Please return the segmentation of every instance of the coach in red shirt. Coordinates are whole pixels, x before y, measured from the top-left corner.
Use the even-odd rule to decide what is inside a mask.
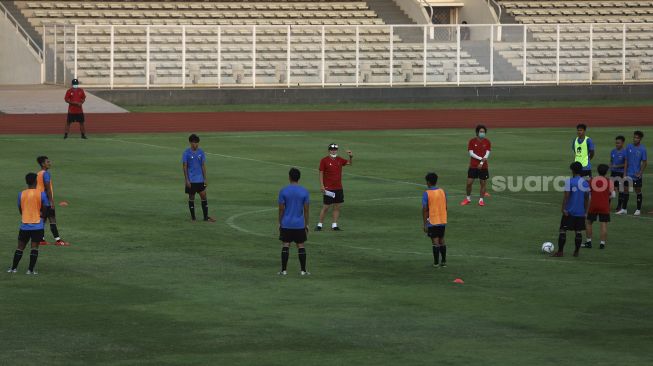
[[[85,118],[82,106],[85,101],[86,97],[84,90],[79,87],[79,83],[77,79],[73,79],[71,88],[67,90],[64,100],[69,105],[68,109],[67,122],[65,128],[65,132],[64,139],[68,138],[71,123],[78,122],[80,126],[81,135],[82,139],[87,139],[85,132],[85,125],[84,127]]]
[[[466,197],[460,204],[464,206],[471,204],[471,196],[473,181],[478,178],[480,181],[480,197],[478,205],[481,206],[485,206],[484,197],[488,197],[489,195],[486,191],[486,187],[487,179],[489,179],[488,160],[491,149],[491,142],[486,138],[487,128],[483,125],[478,125],[475,130],[476,132],[476,137],[471,139],[468,144],[468,152],[470,156],[470,163],[468,171],[468,177],[466,187]]]
[[[320,213],[319,223],[317,224],[316,231],[321,231],[323,226],[323,220],[330,207],[333,206],[332,216],[333,216],[332,230],[340,231],[337,221],[340,213],[340,206],[344,201],[344,196],[342,184],[342,167],[348,165],[352,165],[353,156],[351,151],[347,151],[350,160],[338,157],[338,144],[330,144],[328,148],[329,155],[320,160],[319,175],[321,190],[323,193],[323,207]]]

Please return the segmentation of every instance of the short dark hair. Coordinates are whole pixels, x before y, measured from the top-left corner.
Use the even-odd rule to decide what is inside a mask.
[[[290,180],[294,182],[298,182],[299,181],[301,177],[301,173],[299,169],[292,167],[289,171],[289,176]]]
[[[199,143],[200,141],[200,137],[195,134],[191,134],[189,137],[189,142],[194,143]]]
[[[438,175],[434,172],[430,172],[426,174],[425,179],[429,186],[435,186],[437,183],[438,179]]]
[[[478,125],[477,125],[475,129],[476,135],[478,135],[480,130],[483,129],[487,134],[487,127],[485,125],[481,124],[480,124]]]
[[[622,135],[620,135],[616,137],[615,140],[619,140],[623,142],[625,142],[625,137]]]
[[[35,186],[37,181],[37,174],[33,173],[28,173],[25,177],[26,184],[31,187],[31,186]]]
[[[583,168],[582,164],[579,162],[574,162],[570,164],[570,168],[574,175],[575,174],[580,174]]]
[[[38,156],[36,160],[39,165],[40,166],[42,167],[45,162],[48,158],[47,156]]]
[[[587,125],[582,123],[581,123],[577,125],[576,128],[576,129],[580,129],[587,130]]]
[[[609,166],[605,164],[600,164],[597,169],[599,175],[604,176],[606,175],[609,169]]]
[[[641,131],[638,130],[634,132],[634,135],[639,137],[640,139],[644,137],[644,133]]]

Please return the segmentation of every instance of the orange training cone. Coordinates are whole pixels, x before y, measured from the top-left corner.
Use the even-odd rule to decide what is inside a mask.
[[[462,279],[458,278],[457,278],[452,282],[459,284],[463,284],[465,283]]]

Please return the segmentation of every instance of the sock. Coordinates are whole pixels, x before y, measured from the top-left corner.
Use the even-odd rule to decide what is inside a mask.
[[[479,200],[479,202],[484,202],[484,198],[483,200],[482,196]]]
[[[471,196],[466,196],[466,199],[469,201],[471,201]]]
[[[12,269],[16,269],[22,257],[24,251],[16,249],[13,260]]]
[[[642,193],[638,193],[637,196],[637,210],[641,210],[642,205],[643,197]]]
[[[289,258],[289,247],[284,247],[282,248],[281,257],[282,271],[286,271],[287,269],[287,265]]]
[[[208,220],[208,203],[206,200],[202,200],[201,203],[204,219],[204,220]]]
[[[624,194],[625,193],[621,192],[618,195],[618,197],[617,210],[621,210],[623,204]]]
[[[575,246],[576,250],[579,250],[581,246],[582,242],[582,234],[579,232],[578,231],[575,235]]]
[[[446,249],[447,249],[446,245],[441,245],[440,247],[441,261],[442,263],[446,263]]]
[[[332,228],[338,227],[337,223],[333,222],[335,223],[332,223]]]
[[[65,133],[64,136],[64,138],[67,138],[68,137],[68,133]]]
[[[56,225],[56,224],[51,223],[50,226],[51,231],[56,240],[60,240],[61,239],[59,235],[58,229]]]
[[[440,247],[434,244],[433,243],[432,248],[434,260],[434,264],[436,265],[439,263],[439,259]]]
[[[564,247],[566,243],[566,233],[563,232],[559,234],[558,245],[558,252],[562,253],[564,249]]]
[[[622,207],[623,209],[627,209],[627,207],[629,199],[629,193],[627,192],[625,192],[623,198],[623,203],[622,201],[623,206]]]
[[[196,219],[195,212],[195,203],[193,200],[189,200],[188,203],[189,208],[192,220],[194,220]]]
[[[603,245],[605,245],[606,242],[602,240],[601,240],[600,244]]]
[[[39,253],[38,249],[32,249],[30,254],[29,271],[34,271],[34,268],[36,264],[38,257],[38,253]]]
[[[306,249],[304,248],[299,248],[298,251],[298,255],[300,263],[301,268],[301,272],[302,271],[306,272]]]
[[[586,241],[586,243],[591,243],[592,241],[592,239],[591,238],[587,238]]]
[[[317,228],[318,227],[322,228],[323,227],[323,223],[321,222],[317,224]]]

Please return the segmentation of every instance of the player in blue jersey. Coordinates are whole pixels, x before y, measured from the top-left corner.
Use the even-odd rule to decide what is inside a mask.
[[[594,156],[595,150],[595,146],[591,138],[586,135],[587,126],[581,123],[576,126],[577,136],[572,143],[572,149],[575,155],[575,161],[581,163],[582,166],[581,177],[591,177],[592,172],[591,167],[591,160]]]
[[[289,257],[290,245],[293,241],[297,246],[301,270],[300,275],[305,276],[310,274],[306,268],[306,254],[305,243],[307,239],[307,235],[309,222],[309,206],[310,200],[308,190],[298,184],[301,174],[298,169],[292,168],[289,172],[289,178],[290,184],[281,189],[278,196],[278,201],[279,207],[278,211],[279,227],[280,234],[279,238],[283,245],[281,256],[281,270],[278,275],[287,275],[287,265]]]
[[[183,152],[182,159],[182,164],[185,180],[185,191],[188,195],[189,199],[188,203],[192,221],[196,220],[195,211],[195,194],[199,193],[201,200],[204,221],[209,222],[215,222],[216,220],[208,215],[208,207],[206,189],[208,183],[206,171],[206,156],[203,150],[199,146],[200,138],[193,133],[189,138],[190,147]]]
[[[28,188],[19,193],[17,203],[21,218],[21,223],[19,231],[17,249],[16,249],[11,267],[6,271],[9,273],[16,273],[18,265],[22,257],[27,244],[31,241],[30,260],[27,275],[36,275],[35,266],[38,258],[39,250],[39,245],[44,239],[44,219],[48,211],[50,204],[46,193],[37,189],[37,174],[33,173],[28,173],[25,178]]]
[[[565,190],[562,205],[562,216],[559,233],[558,248],[557,252],[552,255],[554,257],[562,257],[566,240],[566,231],[575,231],[575,244],[574,257],[578,257],[580,248],[582,243],[582,233],[585,229],[586,214],[588,207],[590,187],[588,181],[581,176],[583,172],[583,167],[581,163],[576,161],[569,166],[572,172],[572,177],[565,181]]]
[[[624,197],[622,210],[617,213],[620,214],[627,214],[627,206],[629,198],[629,186],[631,181],[636,194],[637,204],[637,208],[634,213],[635,216],[639,216],[641,212],[643,198],[642,193],[643,173],[647,166],[647,151],[645,147],[641,142],[644,136],[643,131],[635,131],[633,135],[633,143],[628,145],[626,148],[626,157],[624,171],[625,169],[626,180],[624,183]]]
[[[622,208],[624,195],[622,182],[624,177],[624,170],[626,155],[626,151],[624,147],[625,137],[620,135],[615,138],[615,149],[612,150],[610,154],[610,161],[611,179],[613,180],[615,192],[618,192],[618,201],[616,211],[618,214]]]

